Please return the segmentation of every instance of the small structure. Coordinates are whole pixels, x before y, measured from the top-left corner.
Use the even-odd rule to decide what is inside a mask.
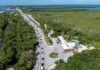
[[[77,47],[79,45],[80,41],[78,40],[72,40],[70,41],[76,43]]]
[[[62,47],[63,47],[64,51],[69,51],[74,49],[77,45],[74,41],[66,42],[63,37],[64,36],[58,36],[58,38]]]

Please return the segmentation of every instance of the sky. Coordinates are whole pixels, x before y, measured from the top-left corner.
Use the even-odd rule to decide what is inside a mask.
[[[0,0],[0,5],[57,5],[70,4],[100,4],[100,0]]]

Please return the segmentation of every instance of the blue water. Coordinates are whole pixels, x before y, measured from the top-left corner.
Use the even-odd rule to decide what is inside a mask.
[[[17,12],[14,10],[0,10],[0,14],[1,13],[7,12],[10,13]]]
[[[9,12],[7,13],[16,12],[16,10],[14,9],[9,9],[9,10],[3,6],[0,6],[0,13]]]
[[[32,9],[36,10],[35,9],[49,8],[60,8],[61,10],[61,8],[65,9],[76,10],[100,10],[100,5],[30,5],[26,6],[16,6],[19,7],[26,7]],[[0,13],[7,12],[16,12],[16,10],[14,9],[7,10],[6,7],[8,6],[4,7],[6,6],[0,6]],[[12,5],[12,7],[13,7],[13,6]]]
[[[82,9],[83,10],[100,10],[100,5],[35,5],[31,6],[25,6],[32,9],[35,9],[42,8],[40,9],[45,8],[61,8],[65,9],[78,10]]]

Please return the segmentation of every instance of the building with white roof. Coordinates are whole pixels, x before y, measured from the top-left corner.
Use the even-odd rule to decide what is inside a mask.
[[[58,36],[58,38],[60,42],[60,43],[64,50],[72,50],[76,47],[76,43],[74,42],[66,42],[63,37],[64,36]]]

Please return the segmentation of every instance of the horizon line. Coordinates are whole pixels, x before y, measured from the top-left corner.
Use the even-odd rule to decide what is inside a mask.
[[[19,4],[14,5],[12,4],[13,5],[7,4],[9,5],[0,5],[1,6],[54,6],[59,5],[57,6],[64,5],[100,5],[100,4],[39,4],[35,5],[29,4],[21,4],[23,5]]]

